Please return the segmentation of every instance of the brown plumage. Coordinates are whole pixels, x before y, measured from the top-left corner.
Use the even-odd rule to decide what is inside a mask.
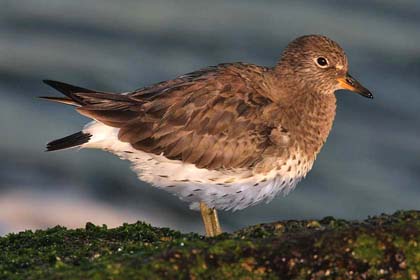
[[[228,63],[206,68],[166,81],[128,93],[116,94],[89,90],[54,81],[45,82],[65,94],[67,98],[47,98],[54,101],[76,106],[78,112],[108,126],[116,128],[117,141],[129,144],[128,148],[151,155],[158,161],[172,160],[181,164],[191,164],[200,169],[219,172],[224,181],[214,184],[228,186],[232,180],[222,177],[228,174],[245,174],[244,169],[252,175],[276,173],[256,182],[255,186],[270,180],[272,185],[266,185],[267,192],[259,201],[274,193],[270,188],[290,189],[309,171],[317,154],[326,140],[334,120],[336,105],[335,91],[341,89],[352,90],[372,99],[372,94],[349,75],[347,57],[339,45],[326,37],[318,35],[309,35],[298,38],[288,45],[278,63],[273,68],[241,63]],[[171,180],[171,175],[156,174],[148,169],[148,174],[142,177],[154,184],[186,187],[187,174],[184,179]],[[86,138],[77,136],[50,143],[49,148],[53,150],[78,145]],[[182,197],[188,197],[188,201],[205,201],[217,207],[217,201],[208,202],[206,194],[194,200],[197,194],[178,190]],[[121,155],[120,151],[107,142],[98,146]],[[206,186],[211,182],[216,182],[218,178],[208,178],[202,182],[198,177],[197,182]],[[85,129],[84,133],[92,134],[92,141],[96,141],[94,130]],[[144,163],[138,163],[140,172],[146,168]],[[239,193],[243,190],[238,182]],[[243,199],[234,203],[242,204]],[[161,178],[169,178],[164,183]]]

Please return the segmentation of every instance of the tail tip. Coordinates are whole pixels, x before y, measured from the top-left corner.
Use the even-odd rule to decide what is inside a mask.
[[[52,141],[47,144],[45,152],[49,152],[59,150],[71,148],[76,147],[88,142],[90,140],[92,136],[91,134],[80,131],[71,135]]]
[[[56,81],[47,79],[43,79],[42,81],[43,83],[48,85],[53,86],[53,85],[59,83]]]

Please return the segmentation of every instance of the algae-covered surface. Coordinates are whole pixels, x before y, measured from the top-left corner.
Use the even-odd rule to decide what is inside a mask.
[[[70,230],[58,226],[47,230],[29,231],[13,234],[0,238],[0,279],[185,279],[363,279],[420,279],[420,211],[399,211],[392,215],[383,215],[358,222],[339,220],[329,217],[320,220],[288,221],[253,226],[230,234],[223,234],[216,238],[206,238],[197,234],[185,234],[165,228],[156,228],[144,223],[126,224],[118,228],[112,229],[88,223],[85,229]]]

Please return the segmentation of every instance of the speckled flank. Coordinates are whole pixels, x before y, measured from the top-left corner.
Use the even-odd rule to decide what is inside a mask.
[[[161,155],[150,154],[134,149],[130,144],[119,141],[117,137],[119,129],[110,127],[100,123],[94,122],[86,126],[84,131],[93,134],[91,141],[82,147],[99,148],[112,152],[123,159],[131,161],[133,170],[137,173],[140,179],[177,196],[190,204],[191,209],[198,210],[199,202],[206,202],[209,207],[226,210],[239,210],[264,201],[269,202],[279,193],[288,194],[312,167],[312,162],[310,162],[297,151],[297,154],[283,161],[274,162],[272,171],[261,173],[256,173],[252,170],[243,169],[231,170],[210,170],[198,168],[192,164],[182,162],[178,160],[170,160]]]

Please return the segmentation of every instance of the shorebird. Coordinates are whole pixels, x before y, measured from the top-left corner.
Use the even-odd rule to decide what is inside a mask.
[[[216,210],[240,210],[264,201],[269,202],[279,193],[288,194],[310,170],[332,127],[336,109],[335,91],[342,89],[350,90],[368,98],[373,98],[372,93],[348,74],[348,60],[342,48],[332,40],[322,35],[306,35],[296,39],[287,46],[276,65],[270,68],[241,62],[220,64],[189,73],[173,79],[125,93],[112,93],[87,89],[51,80],[43,81],[62,93],[66,97],[41,97],[49,100],[75,106],[77,112],[92,119],[81,131],[47,144],[47,152],[75,147],[103,149],[131,162],[133,169],[141,180],[174,194],[190,204],[191,209],[200,210],[207,235],[214,236],[222,232]]]

